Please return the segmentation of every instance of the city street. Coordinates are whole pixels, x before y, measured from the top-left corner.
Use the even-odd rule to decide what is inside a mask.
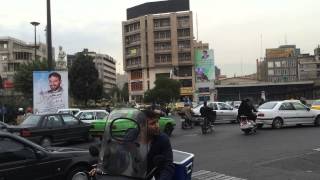
[[[189,152],[195,154],[193,177],[194,180],[201,179],[260,179],[258,180],[277,179],[320,179],[320,152],[316,150],[320,147],[320,143],[318,138],[320,135],[320,128],[310,126],[308,127],[291,127],[278,130],[274,130],[270,128],[266,128],[259,130],[257,134],[253,135],[244,135],[240,130],[237,124],[219,124],[215,126],[215,133],[202,136],[199,125],[190,130],[180,130],[179,118],[176,118],[177,126],[173,133],[171,140],[174,149]],[[72,146],[88,148],[89,144],[76,144]]]

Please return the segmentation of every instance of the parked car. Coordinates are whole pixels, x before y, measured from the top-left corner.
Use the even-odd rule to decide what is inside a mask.
[[[274,128],[278,129],[288,125],[295,125],[312,124],[316,126],[320,126],[320,111],[308,108],[308,107],[296,100],[286,100],[284,101],[273,101],[262,104],[259,108],[257,114],[257,118],[256,122],[259,128],[265,125],[270,125]]]
[[[81,110],[78,108],[68,108],[66,109],[58,109],[57,113],[65,113],[75,115]]]
[[[315,100],[311,105],[311,109],[313,109],[320,110],[320,100]]]
[[[91,126],[90,124],[84,123],[72,115],[68,114],[45,114],[41,115],[29,115],[20,125],[16,126],[12,126],[8,127],[8,131],[16,134],[26,138],[34,142],[43,146],[51,146],[52,143],[56,143],[74,140],[84,139],[88,140],[90,139],[89,130]]]
[[[93,128],[90,131],[91,135],[93,136],[102,137],[105,130],[105,126],[107,125],[107,121],[109,124],[111,120],[116,118],[119,117],[126,117],[130,118],[130,116],[138,111],[137,109],[133,108],[117,108],[119,109],[114,109],[110,114],[105,120],[97,121],[93,122],[92,124]],[[160,117],[159,122],[160,130],[165,133],[169,136],[171,136],[176,124],[174,119],[173,119],[169,117]]]
[[[231,106],[226,103],[222,102],[207,102],[207,106],[212,108],[215,112],[216,110],[216,122],[233,122],[231,123],[237,122],[238,109],[235,108]],[[203,104],[201,104],[196,107],[192,109],[192,111],[195,117],[201,117],[200,110],[202,106],[203,108]]]
[[[80,110],[75,116],[82,121],[88,123],[92,123],[96,121],[101,121],[101,120],[105,121],[104,119],[110,114],[105,110]]]
[[[26,139],[10,133],[0,131],[0,179],[7,180],[20,180],[24,179],[29,180],[33,180],[37,179],[46,180],[59,179],[72,180],[75,174],[88,172],[90,169],[93,161],[90,156],[88,150],[72,148],[44,148]]]

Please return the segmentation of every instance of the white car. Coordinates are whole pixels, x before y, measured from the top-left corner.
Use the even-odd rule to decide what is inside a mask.
[[[213,108],[214,111],[216,111],[216,122],[230,122],[234,123],[237,122],[238,109],[235,108],[231,106],[226,103],[222,102],[207,102],[207,106]],[[193,112],[195,116],[201,116],[200,112],[200,108],[204,105],[202,104],[201,104],[196,107],[192,109]]]
[[[257,114],[257,118],[256,122],[259,128],[265,125],[270,125],[274,128],[278,129],[288,125],[298,125],[311,124],[316,126],[320,126],[320,111],[318,110],[311,109],[296,100],[286,100],[284,101],[273,101],[262,104],[259,108]]]
[[[75,116],[83,122],[87,123],[91,123],[96,121],[106,119],[108,117],[109,113],[105,110],[82,110],[78,112]]]
[[[58,109],[57,113],[64,114],[70,114],[75,115],[81,110],[78,108],[69,108],[65,109]]]

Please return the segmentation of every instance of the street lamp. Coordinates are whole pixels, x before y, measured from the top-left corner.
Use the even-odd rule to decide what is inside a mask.
[[[36,48],[37,50],[36,41],[36,26],[37,26],[41,23],[37,22],[30,22],[30,24],[34,26],[34,30],[35,36],[34,34],[35,42],[34,46],[35,50],[35,61],[36,59]]]

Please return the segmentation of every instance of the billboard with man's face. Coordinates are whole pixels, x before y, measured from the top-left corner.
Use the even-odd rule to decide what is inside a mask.
[[[34,71],[33,74],[33,100],[34,112],[35,114],[56,113],[58,109],[68,108],[68,71]]]
[[[215,78],[215,68],[214,63],[213,50],[204,50],[196,49],[195,52],[195,66],[196,82],[209,82],[214,80]]]

